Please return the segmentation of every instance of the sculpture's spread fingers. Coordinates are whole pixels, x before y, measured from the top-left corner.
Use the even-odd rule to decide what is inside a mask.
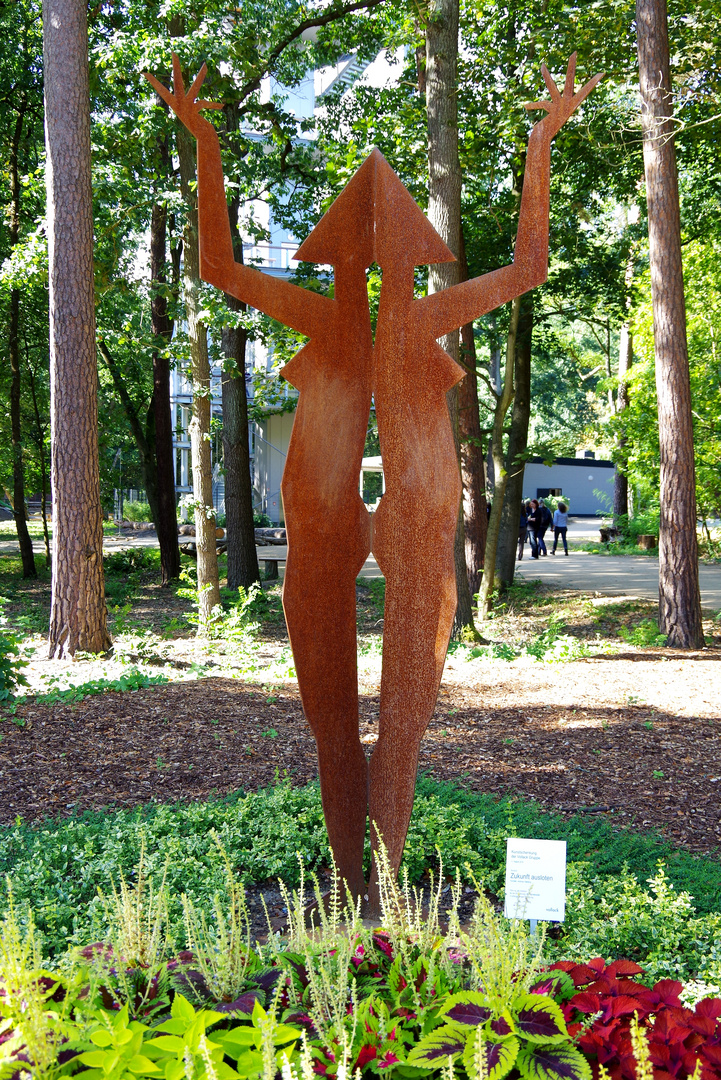
[[[194,103],[207,74],[207,66],[204,62],[201,68],[191,86],[186,96]]]
[[[572,98],[574,89],[577,60],[577,52],[574,51],[569,59],[565,80],[563,96],[568,99]]]
[[[172,108],[174,108],[174,98],[172,93],[149,72],[143,72],[144,76],[148,82],[152,85],[158,95]]]
[[[541,64],[541,73],[548,90],[554,103],[561,99],[561,94],[556,85],[545,64]]]
[[[586,83],[584,87],[575,94],[573,100],[573,108],[575,109],[592,91],[604,76],[604,72],[595,75]]]
[[[178,101],[182,101],[185,97],[185,91],[180,60],[178,53],[172,52],[173,82],[174,95]]]
[[[524,108],[529,111],[539,109],[543,109],[549,112],[552,107],[552,103],[548,101],[541,100],[537,101],[524,103]]]

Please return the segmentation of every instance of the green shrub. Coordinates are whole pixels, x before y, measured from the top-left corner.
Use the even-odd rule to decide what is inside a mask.
[[[270,527],[274,526],[271,520],[266,514],[258,512],[254,512],[254,527],[259,528]]]
[[[0,596],[0,703],[7,702],[13,697],[18,687],[27,685],[27,680],[21,670],[28,665],[21,652],[20,645],[20,639],[15,631],[9,625],[8,620],[4,613],[3,605],[9,602],[7,598]]]
[[[0,703],[6,702],[13,697],[15,692],[19,686],[27,685],[27,680],[22,672],[22,668],[26,666],[27,662],[22,656],[17,637],[7,628],[4,617],[0,615]]]
[[[618,517],[616,523],[623,537],[635,545],[640,535],[653,535],[658,537],[660,512],[656,506],[634,516],[622,515]]]
[[[151,522],[152,520],[150,505],[146,502],[137,501],[133,502],[126,502],[124,505],[124,516],[126,520],[133,522]]]
[[[656,621],[650,618],[641,621],[637,625],[630,629],[624,626],[619,627],[618,633],[621,638],[630,644],[643,647],[650,646],[665,646],[668,635],[661,634]]]
[[[98,939],[106,930],[105,913],[96,893],[122,874],[130,881],[144,843],[147,874],[159,884],[167,867],[170,932],[180,931],[183,919],[181,897],[185,891],[198,910],[213,918],[213,894],[223,887],[226,869],[210,833],[215,829],[237,874],[246,882],[273,882],[279,877],[293,887],[299,882],[299,851],[306,871],[329,865],[329,852],[317,783],[295,789],[285,781],[276,787],[201,803],[145,805],[131,810],[93,813],[28,826],[20,820],[0,830],[0,883],[9,873],[19,908],[32,906],[47,949],[53,956],[65,951],[67,939],[76,942]],[[502,897],[508,835],[567,840],[569,866],[567,920],[560,939],[564,949],[595,956],[634,951],[634,959],[656,963],[659,954],[652,935],[678,934],[680,966],[721,978],[721,944],[714,944],[712,929],[720,938],[721,878],[717,861],[692,856],[651,835],[638,834],[605,821],[566,820],[543,812],[531,801],[500,800],[420,778],[405,853],[405,866],[415,883],[438,866],[439,849],[447,873],[468,867],[493,895]],[[665,861],[664,878],[680,902],[667,893],[655,899],[645,883],[656,875],[659,859]],[[632,940],[633,910],[647,912],[646,929]],[[667,929],[653,931],[661,910]],[[598,896],[599,914],[592,919],[594,898]],[[0,911],[4,905],[5,888],[0,884]]]

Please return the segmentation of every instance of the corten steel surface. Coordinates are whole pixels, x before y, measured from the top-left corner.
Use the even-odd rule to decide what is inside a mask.
[[[311,338],[282,372],[300,393],[282,484],[288,543],[283,601],[304,710],[316,740],[325,820],[336,863],[355,896],[366,891],[361,864],[367,816],[385,841],[394,870],[399,867],[412,807],[420,742],[434,709],[456,606],[453,546],[461,485],[445,394],[464,374],[437,343],[437,339],[543,282],[547,276],[550,140],[602,76],[596,76],[574,95],[575,53],[570,60],[563,94],[541,68],[552,100],[528,105],[548,113],[531,131],[513,264],[431,296],[414,300],[414,266],[454,259],[379,151],[374,150],[298,251],[296,258],[334,265],[334,299],[319,295],[234,262],[218,136],[199,110],[221,106],[196,100],[206,67],[185,94],[179,60],[173,56],[174,93],[148,75],[155,89],[197,139],[200,262],[203,279]],[[372,549],[385,577],[386,589],[379,737],[368,767],[359,739],[355,599],[355,578]],[[387,490],[372,519],[357,490],[372,394],[375,402]],[[383,269],[375,344],[372,339],[365,270],[374,260]],[[369,899],[378,901],[373,876]]]

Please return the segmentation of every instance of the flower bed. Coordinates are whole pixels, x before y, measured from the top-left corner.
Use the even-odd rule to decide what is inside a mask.
[[[472,921],[461,927],[458,916],[461,887],[457,879],[451,909],[440,918],[441,887],[423,912],[420,897],[384,878],[382,928],[366,926],[352,908],[341,910],[336,889],[328,911],[318,895],[318,928],[307,930],[303,891],[288,900],[291,915],[288,935],[251,946],[243,894],[228,866],[227,903],[218,902],[210,924],[185,897],[187,949],[179,950],[164,937],[164,892],[154,894],[140,874],[136,889],[122,884],[108,904],[113,914],[111,939],[68,953],[55,972],[41,968],[32,920],[23,931],[11,907],[0,936],[0,1077],[59,1077],[76,1073],[87,1080],[217,1080],[334,1077],[390,1073],[403,1078],[460,1074],[472,1080],[590,1080],[610,1076],[617,1080],[718,1080],[721,1076],[721,999],[707,998],[688,1008],[682,999],[683,984],[669,979],[646,985],[641,967],[629,960],[545,963],[542,940],[529,939],[525,923],[501,920],[481,894]]]

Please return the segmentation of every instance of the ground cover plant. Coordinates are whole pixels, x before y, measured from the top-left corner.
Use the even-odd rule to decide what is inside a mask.
[[[168,927],[176,937],[184,924],[183,895],[187,895],[206,920],[214,919],[213,895],[223,887],[227,867],[217,848],[216,835],[248,894],[253,933],[262,933],[265,926],[264,894],[268,896],[273,917],[282,917],[284,904],[275,884],[278,877],[292,888],[311,870],[327,878],[330,859],[317,784],[295,789],[287,782],[254,794],[185,805],[152,804],[112,814],[89,814],[30,826],[20,821],[0,831],[0,872],[6,882],[0,903],[7,908],[11,886],[19,912],[32,910],[48,956],[61,956],[69,941],[78,944],[108,933],[107,908],[100,895],[109,891],[109,880],[135,880],[139,854],[143,850],[146,876],[158,889],[165,881]],[[566,923],[553,928],[545,947],[550,958],[624,955],[639,963],[654,977],[700,978],[712,983],[721,978],[721,874],[716,860],[695,857],[654,837],[614,829],[603,821],[568,820],[544,813],[531,802],[494,799],[421,779],[412,818],[404,866],[411,883],[421,885],[443,865],[448,875],[458,872],[468,890],[478,881],[495,904],[502,904],[506,837],[512,835],[566,840],[568,847],[568,905]]]
[[[528,1080],[591,1080],[592,1073],[636,1080],[644,1063],[649,1067],[640,1075],[717,1078],[721,1000],[690,1001],[681,982],[648,980],[640,966],[628,960],[548,963],[542,937],[529,940],[524,922],[501,919],[481,892],[469,921],[461,924],[461,876],[446,885],[442,873],[425,898],[404,879],[400,887],[382,865],[380,924],[365,925],[352,903],[343,904],[340,883],[332,875],[327,906],[315,881],[316,910],[309,920],[304,877],[292,898],[287,892],[287,935],[252,944],[245,897],[225,851],[216,839],[225,874],[224,889],[215,894],[213,920],[206,920],[188,895],[184,896],[184,949],[167,929],[166,882],[154,890],[145,877],[142,855],[133,886],[122,880],[105,901],[108,923],[103,940],[69,951],[53,969],[42,968],[41,946],[31,917],[23,928],[11,903],[0,930],[0,1076],[11,1076],[25,1068],[30,1076],[147,1077],[186,1078],[304,1077],[394,1073],[401,1078],[458,1074],[476,1080],[512,1075]]]

